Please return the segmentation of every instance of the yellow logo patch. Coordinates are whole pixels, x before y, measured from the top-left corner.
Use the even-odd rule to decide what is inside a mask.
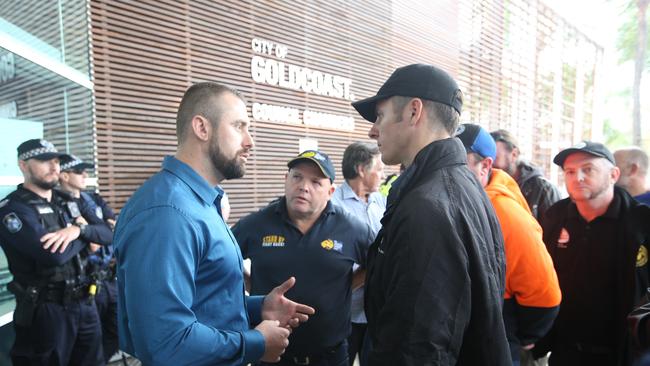
[[[313,157],[317,154],[313,151],[306,151],[299,155],[301,157],[306,157],[308,158]]]
[[[330,239],[328,239],[323,241],[322,240],[321,245],[322,247],[327,250],[330,250],[334,248],[334,242]]]
[[[285,237],[280,235],[267,235],[262,238],[262,247],[284,247],[285,245]]]
[[[641,245],[637,254],[636,265],[636,267],[641,267],[645,265],[648,261],[648,252],[647,248],[643,245]]]

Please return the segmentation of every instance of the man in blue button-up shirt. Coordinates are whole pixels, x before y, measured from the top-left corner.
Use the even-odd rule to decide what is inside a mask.
[[[378,191],[384,177],[384,165],[382,161],[380,152],[376,144],[367,142],[356,142],[349,145],[344,152],[342,164],[342,170],[345,181],[337,188],[332,197],[332,202],[342,207],[348,212],[368,225],[371,229],[374,238],[381,228],[381,220],[386,207],[386,198]],[[351,313],[352,331],[348,340],[350,365],[353,365],[357,353],[359,353],[360,366],[368,365],[366,359],[370,340],[365,340],[367,321],[364,310],[364,294],[363,287],[359,287],[352,292]]]
[[[144,183],[123,208],[117,224],[114,241],[118,263],[118,314],[120,345],[122,349],[136,356],[146,365],[241,365],[260,360],[276,362],[288,344],[289,331],[314,313],[313,308],[287,300],[283,295],[296,281],[292,278],[272,290],[267,296],[247,297],[244,292],[242,257],[236,241],[221,216],[220,203],[223,192],[217,185],[224,180],[242,177],[253,142],[248,130],[249,120],[244,100],[237,91],[215,83],[201,83],[188,88],[181,102],[177,118],[178,151],[174,157],[166,156],[160,172]]]

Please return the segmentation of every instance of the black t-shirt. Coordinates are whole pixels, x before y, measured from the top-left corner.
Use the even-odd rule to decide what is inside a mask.
[[[284,197],[257,212],[242,218],[232,229],[242,252],[243,257],[251,259],[251,295],[264,295],[292,276],[296,276],[296,285],[285,294],[289,299],[312,306],[316,309],[316,314],[292,332],[287,353],[297,355],[307,355],[314,354],[338,344],[350,334],[350,317],[351,283],[354,263],[365,266],[367,250],[372,241],[372,233],[367,225],[330,202],[311,229],[304,236],[291,222],[287,214],[286,203]]]

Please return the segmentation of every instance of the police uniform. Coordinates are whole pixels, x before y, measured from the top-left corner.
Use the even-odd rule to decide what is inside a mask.
[[[112,243],[103,246],[89,255],[89,266],[93,280],[99,284],[95,297],[95,301],[102,328],[102,340],[104,359],[107,363],[119,349],[117,323],[117,283],[115,273],[115,264],[113,254],[113,248]],[[114,212],[101,196],[94,192],[80,192],[80,196],[76,201],[92,215],[106,223],[112,229],[112,225],[106,220],[117,220]],[[85,162],[73,155],[67,155],[61,158],[61,171],[93,169],[93,165]]]
[[[298,365],[317,364],[323,359],[336,359],[347,360],[347,347],[346,340],[350,333],[351,281],[355,262],[365,268],[366,254],[373,237],[369,227],[337,206],[329,202],[321,215],[308,232],[303,235],[291,221],[288,215],[285,198],[281,198],[259,211],[243,218],[232,229],[244,257],[251,259],[251,294],[265,294],[292,276],[296,276],[296,284],[286,295],[299,303],[308,304],[316,309],[316,314],[310,317],[309,321],[294,330],[289,338],[289,345],[279,364]]]
[[[14,324],[16,339],[11,351],[13,364],[49,365],[53,364],[104,365],[101,349],[101,329],[95,305],[89,299],[91,288],[87,265],[88,242],[105,243],[110,240],[111,232],[106,225],[93,219],[64,193],[53,190],[50,202],[20,185],[0,203],[0,243],[6,255],[13,280],[7,287],[16,296],[16,308],[14,312]],[[75,224],[74,219],[82,214],[90,225],[80,225],[80,237],[70,243],[63,253],[53,253],[43,248],[40,239],[46,234]],[[52,145],[44,140],[30,140],[18,146],[19,160],[37,159],[46,161],[61,156]]]

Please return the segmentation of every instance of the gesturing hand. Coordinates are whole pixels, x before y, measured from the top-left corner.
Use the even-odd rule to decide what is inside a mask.
[[[274,288],[265,298],[262,308],[262,320],[278,320],[281,327],[292,328],[298,327],[300,322],[304,322],[308,320],[309,316],[315,314],[315,308],[289,300],[284,295],[287,291],[293,287],[296,281],[294,277],[290,277],[289,279],[279,286]]]

